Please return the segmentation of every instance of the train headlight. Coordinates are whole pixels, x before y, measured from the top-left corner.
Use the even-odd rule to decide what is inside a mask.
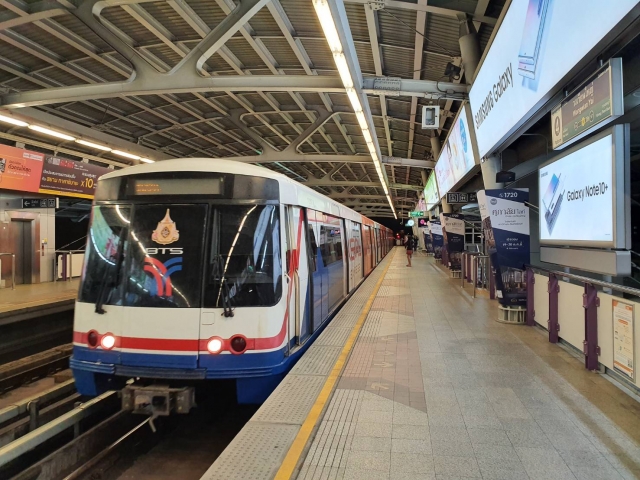
[[[207,342],[207,349],[210,353],[215,354],[219,353],[222,349],[223,344],[221,339],[214,337]]]
[[[109,350],[113,348],[115,344],[115,338],[112,334],[108,333],[104,335],[103,334],[101,341],[101,345],[103,349],[108,350]]]

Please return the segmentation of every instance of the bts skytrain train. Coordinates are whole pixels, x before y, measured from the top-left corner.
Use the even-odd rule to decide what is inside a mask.
[[[74,320],[73,353],[70,363],[79,392],[88,396],[127,385],[126,404],[133,410],[187,409],[191,406],[194,384],[211,379],[235,379],[239,403],[262,403],[339,307],[390,250],[394,239],[391,230],[285,176],[262,167],[218,159],[178,159],[127,168],[104,175],[97,184]]]

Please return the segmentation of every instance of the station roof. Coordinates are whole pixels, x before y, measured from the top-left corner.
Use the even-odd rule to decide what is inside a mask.
[[[260,164],[303,182],[369,216],[392,216],[354,112],[339,78],[333,58],[310,0],[245,0],[237,7],[232,0],[117,0],[59,1],[0,0],[0,102],[4,113],[98,143],[157,160],[180,157],[224,157]],[[347,19],[363,79],[385,76],[422,81],[433,90],[433,82],[464,83],[464,70],[454,77],[445,76],[446,65],[462,66],[459,39],[460,22],[471,18],[478,32],[481,51],[486,47],[505,0],[419,0],[415,2],[392,0],[344,0]],[[384,165],[394,205],[399,215],[412,207],[422,186],[422,170],[432,166],[431,135],[444,139],[461,102],[444,95],[425,95],[419,81],[408,95],[381,94],[373,87],[366,91],[381,155],[398,158]],[[0,125],[0,139],[44,147],[52,144],[60,153],[118,166],[138,163],[123,157],[4,123]],[[442,111],[438,130],[421,130],[421,106],[438,104]]]

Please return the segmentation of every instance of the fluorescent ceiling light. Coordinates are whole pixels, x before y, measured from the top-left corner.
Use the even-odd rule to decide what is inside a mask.
[[[147,158],[141,157],[140,156],[139,161],[146,163],[155,163],[155,161]]]
[[[140,156],[132,154],[127,152],[116,150],[112,150],[111,153],[128,158],[136,160],[140,160]]]
[[[346,91],[350,102],[355,112],[361,111],[363,110],[360,101],[359,97],[355,89],[353,88],[347,88]]]
[[[8,116],[0,115],[0,122],[8,123],[14,125],[21,127],[28,127],[29,124],[23,121]]]
[[[81,139],[76,139],[76,143],[92,148],[105,151],[111,151],[111,148]]]
[[[343,53],[334,53],[333,56],[340,76],[345,88],[353,88],[354,84],[351,75],[346,59]]]
[[[362,132],[366,143],[368,144],[373,142],[371,134],[368,128],[362,128]]]
[[[331,12],[327,0],[314,0],[313,3],[315,10],[332,53],[341,53],[343,50]]]
[[[75,137],[67,134],[56,131],[43,127],[36,125],[29,125],[28,128],[41,133],[52,136],[60,138],[71,141],[75,140]]]

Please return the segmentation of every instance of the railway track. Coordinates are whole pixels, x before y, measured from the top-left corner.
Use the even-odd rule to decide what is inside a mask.
[[[22,400],[0,411],[0,478],[18,480],[135,479],[145,472],[159,479],[176,479],[176,467],[180,468],[180,478],[186,480],[199,478],[224,449],[258,408],[239,406],[235,403],[233,382],[220,382],[213,386],[204,386],[198,396],[198,406],[190,414],[156,418],[152,423],[150,418],[121,411],[119,392],[112,391],[80,404],[83,399],[75,392],[73,381],[69,380],[31,397]]]
[[[72,350],[72,344],[68,344],[50,349],[0,366],[0,394],[7,391],[14,389],[38,379],[50,376],[62,370],[68,369],[69,361]]]

